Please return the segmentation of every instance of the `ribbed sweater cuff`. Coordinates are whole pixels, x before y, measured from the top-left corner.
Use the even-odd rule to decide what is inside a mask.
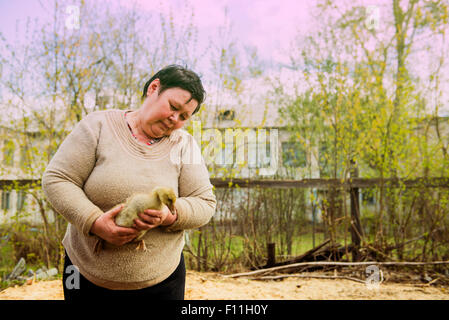
[[[176,202],[175,201],[175,206],[177,213],[177,220],[172,224],[165,229],[168,231],[176,231],[184,229],[185,224],[186,226],[187,218],[184,212],[189,212],[190,209],[191,211],[191,205],[186,201],[182,199],[178,198]]]
[[[82,233],[86,236],[92,235],[90,232],[92,225],[96,219],[100,217],[103,213],[104,212],[97,208],[92,212],[84,222],[82,226]]]

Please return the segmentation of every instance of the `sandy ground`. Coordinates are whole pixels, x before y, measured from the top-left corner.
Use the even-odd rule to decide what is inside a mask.
[[[440,286],[427,286],[414,283],[392,283],[384,282],[376,289],[370,289],[365,284],[343,279],[322,279],[288,278],[280,280],[272,280],[264,281],[239,278],[225,278],[216,273],[201,273],[193,271],[187,271],[186,288],[186,300],[257,300],[261,299],[272,300],[284,299],[293,300],[329,300],[340,299],[363,300],[379,299],[396,300],[449,300],[449,288]],[[63,299],[61,280],[41,281],[26,285],[8,288],[0,292],[0,300],[59,300]]]

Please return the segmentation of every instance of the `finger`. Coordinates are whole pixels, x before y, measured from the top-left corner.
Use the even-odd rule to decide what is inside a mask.
[[[142,222],[150,224],[159,224],[161,221],[161,216],[151,216],[144,213],[142,213],[138,214],[139,217]]]
[[[147,230],[151,228],[153,226],[149,224],[144,222],[143,221],[139,219],[135,219],[134,222],[135,224],[135,228],[138,230]]]
[[[133,228],[121,227],[117,227],[115,231],[117,236],[136,236],[138,232],[139,231]]]
[[[123,208],[124,204],[119,204],[121,205],[118,205],[109,211],[108,213],[111,217],[115,217]]]
[[[162,212],[158,210],[146,209],[148,210],[144,210],[144,214],[145,214],[152,217],[157,217],[161,218],[162,216]]]

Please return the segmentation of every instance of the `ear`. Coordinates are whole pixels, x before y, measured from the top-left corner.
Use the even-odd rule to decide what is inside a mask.
[[[154,93],[155,91],[158,94],[160,87],[160,80],[157,78],[156,77],[149,85],[147,91],[147,97]]]

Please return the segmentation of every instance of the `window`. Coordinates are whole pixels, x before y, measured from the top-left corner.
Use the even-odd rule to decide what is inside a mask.
[[[257,167],[261,168],[270,166],[271,164],[271,151],[272,147],[275,148],[275,146],[272,146],[270,142],[263,143],[259,142],[257,144]]]
[[[227,142],[225,143],[225,147],[222,149],[221,150],[220,157],[221,155],[221,163],[225,166],[232,167],[230,166],[235,166],[234,156],[235,154],[235,146],[233,141],[229,142]]]
[[[8,210],[10,207],[10,192],[8,191],[2,191],[1,204],[1,209],[4,210]]]
[[[21,167],[25,167],[30,165],[30,160],[28,154],[28,148],[24,146],[23,145],[20,149],[20,165]]]
[[[376,202],[375,195],[375,191],[377,191],[373,188],[368,188],[366,189],[361,189],[361,195],[363,203],[366,204],[374,205]]]
[[[219,121],[228,120],[233,120],[235,115],[235,114],[234,110],[223,110],[225,111],[220,111],[217,118],[218,118]]]
[[[18,191],[17,194],[17,211],[21,211],[22,210],[24,206],[25,196],[25,192],[23,191]]]
[[[327,178],[331,176],[331,170],[329,158],[330,156],[328,153],[328,148],[325,143],[322,143],[319,148],[319,163],[320,177],[322,178],[327,177]]]
[[[286,167],[306,167],[306,153],[303,146],[297,142],[282,142],[282,149],[283,165]]]
[[[3,164],[9,166],[13,166],[14,162],[14,144],[13,142],[9,140],[5,140],[3,146]]]

